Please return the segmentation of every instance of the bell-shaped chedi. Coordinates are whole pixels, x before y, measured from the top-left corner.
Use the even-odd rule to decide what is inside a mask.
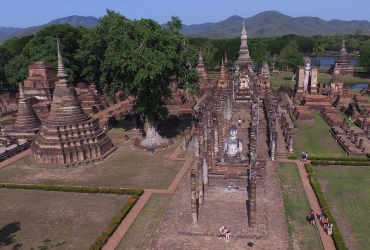
[[[339,74],[342,75],[353,75],[354,73],[354,68],[349,62],[348,58],[348,54],[345,47],[345,40],[343,40],[342,47],[342,48],[340,51],[336,61],[335,62],[328,71],[329,74],[334,74],[334,71],[335,67],[339,70]]]
[[[99,126],[97,121],[84,112],[77,97],[76,92],[72,84],[67,81],[67,77],[60,52],[58,43],[58,72],[57,76],[59,80],[55,83],[55,87],[53,95],[53,99],[49,116],[43,121],[40,130],[35,139],[31,147],[34,155],[35,161],[40,164],[45,164],[66,165],[94,160],[103,158],[112,152],[115,148],[110,139],[106,134]]]
[[[33,139],[39,130],[41,122],[36,115],[34,111],[30,102],[26,98],[24,90],[22,83],[19,83],[19,90],[20,94],[19,99],[18,111],[15,123],[12,129],[8,130],[9,136],[19,139]]]

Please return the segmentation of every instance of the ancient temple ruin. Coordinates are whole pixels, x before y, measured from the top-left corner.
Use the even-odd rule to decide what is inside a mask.
[[[258,187],[258,176],[263,176],[267,165],[271,167],[278,158],[286,158],[288,153],[293,153],[294,125],[289,119],[288,111],[281,108],[279,104],[281,99],[277,92],[270,88],[270,78],[268,65],[264,62],[260,72],[255,72],[252,67],[253,63],[249,56],[246,28],[243,24],[239,57],[236,63],[237,69],[232,75],[225,66],[226,56],[222,61],[219,76],[215,79],[207,80],[203,60],[200,53],[198,72],[202,77],[198,90],[198,101],[194,108],[194,123],[190,132],[184,135],[183,146],[184,150],[190,147],[194,149],[195,160],[190,173],[191,189],[192,225],[198,225],[198,219],[202,211],[201,206],[207,202],[207,193],[212,185],[223,183],[223,187],[227,189],[246,187],[249,191],[244,194],[248,204],[248,208],[245,212],[245,220],[248,224],[247,228],[255,228],[252,234],[260,236],[264,234],[260,217],[264,206],[256,195]]]
[[[97,121],[84,112],[77,98],[75,88],[68,82],[58,44],[58,73],[52,100],[50,113],[48,117],[42,121],[40,131],[36,136],[34,141],[31,147],[35,160],[38,164],[67,165],[96,160],[103,158],[112,152],[115,148],[111,141],[107,136],[105,131],[100,128]]]
[[[26,98],[26,97],[22,83],[19,83],[19,93],[20,91],[18,110],[16,120],[14,125],[8,132],[9,136],[20,139],[34,139],[35,135],[38,133],[41,123],[40,119],[36,115],[30,102]]]
[[[336,66],[339,71],[340,75],[353,75],[354,73],[354,68],[349,62],[348,58],[348,54],[346,50],[345,44],[345,40],[343,40],[342,47],[337,58],[335,62],[330,68],[328,71],[329,74],[333,74]]]
[[[53,91],[55,86],[55,82],[58,80],[55,68],[51,66],[51,65],[44,61],[39,61],[28,67],[29,69],[29,76],[24,81],[24,91],[27,98],[34,97],[38,99],[43,101],[47,100],[51,101],[52,99]]]

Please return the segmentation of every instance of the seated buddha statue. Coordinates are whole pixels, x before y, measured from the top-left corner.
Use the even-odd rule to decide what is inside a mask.
[[[241,139],[237,137],[237,127],[233,124],[230,128],[230,136],[224,140],[223,147],[223,153],[219,159],[218,160],[222,162],[242,163],[246,162],[246,158],[242,153],[242,143],[243,143],[242,139]]]

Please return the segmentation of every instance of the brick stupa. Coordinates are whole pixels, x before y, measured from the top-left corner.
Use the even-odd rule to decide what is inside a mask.
[[[19,83],[19,88],[20,96],[19,100],[18,111],[15,123],[12,129],[8,130],[9,136],[19,139],[33,139],[39,130],[41,122],[36,115],[30,102],[26,98],[24,90],[22,83]]]
[[[112,152],[115,148],[110,139],[106,134],[99,126],[97,121],[84,112],[77,98],[76,89],[68,82],[58,45],[58,72],[57,76],[59,80],[55,83],[55,87],[53,95],[53,101],[51,105],[50,115],[43,121],[39,132],[36,136],[34,141],[31,147],[36,163],[40,164],[63,165],[68,165],[95,160],[103,158]]]
[[[349,62],[348,58],[348,54],[345,47],[345,42],[343,39],[342,48],[340,51],[336,61],[335,62],[328,71],[329,74],[333,74],[336,66],[339,71],[341,76],[342,75],[354,75],[354,68]]]

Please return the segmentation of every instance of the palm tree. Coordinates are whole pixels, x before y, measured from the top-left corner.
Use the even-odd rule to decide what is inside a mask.
[[[324,46],[322,42],[323,41],[319,41],[317,42],[316,42],[313,50],[314,54],[316,54],[317,57],[316,60],[317,58],[316,62],[316,66],[319,67],[319,63],[318,58],[319,54],[321,54],[324,50]]]

